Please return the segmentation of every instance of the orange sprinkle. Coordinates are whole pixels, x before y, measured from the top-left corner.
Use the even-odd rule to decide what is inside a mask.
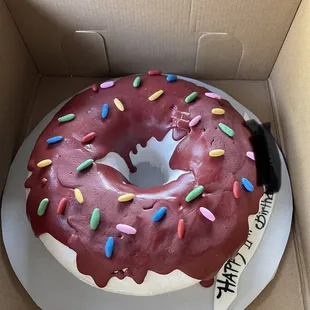
[[[67,200],[66,198],[62,198],[59,203],[57,207],[57,214],[63,214],[64,211],[66,207]]]
[[[240,187],[238,181],[235,181],[233,184],[233,192],[234,196],[236,199],[240,198]]]
[[[177,234],[178,232],[178,236],[181,240],[183,238],[185,230],[184,224],[184,220],[182,219],[180,219],[178,223]]]
[[[81,141],[82,143],[86,143],[90,141],[95,138],[96,134],[95,132],[91,132],[89,133],[83,137]]]

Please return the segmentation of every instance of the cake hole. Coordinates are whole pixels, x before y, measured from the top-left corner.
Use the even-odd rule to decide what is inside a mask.
[[[119,239],[123,239],[125,237],[121,234],[119,234],[118,237]]]
[[[140,188],[149,188],[155,186],[159,186],[165,184],[168,180],[168,176],[159,168],[155,166],[148,162],[144,162],[140,163],[136,166],[137,170],[136,172],[131,174],[129,180],[132,184]],[[149,177],[152,176],[151,178]]]
[[[179,177],[188,172],[177,169],[171,169],[169,163],[176,147],[180,142],[182,140],[176,141],[172,138],[172,130],[170,130],[164,138],[163,140],[159,141],[152,137],[147,142],[143,141],[142,145],[138,144],[133,146],[129,156],[133,166],[137,169],[132,173],[130,172],[126,163],[120,155],[114,152],[110,152],[103,158],[95,161],[97,163],[104,164],[114,168],[118,171],[134,186],[144,189],[163,185],[178,179]],[[97,174],[101,177],[100,173]]]

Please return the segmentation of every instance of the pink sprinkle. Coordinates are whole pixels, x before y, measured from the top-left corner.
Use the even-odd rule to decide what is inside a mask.
[[[95,92],[99,91],[98,90],[98,85],[97,84],[93,84],[92,86],[92,90]]]
[[[246,155],[247,157],[254,161],[255,161],[255,156],[253,152],[249,151],[246,153]]]
[[[193,127],[198,124],[198,123],[201,119],[201,115],[199,115],[195,117],[189,122],[189,127]]]
[[[206,208],[202,207],[200,207],[200,211],[203,216],[209,220],[213,222],[215,219],[215,217],[211,211]]]
[[[240,198],[240,187],[238,181],[235,181],[233,184],[233,193],[235,198],[238,199]]]
[[[137,230],[131,226],[124,224],[117,224],[116,227],[116,229],[124,233],[129,234],[136,234]]]
[[[102,83],[101,85],[100,83],[100,88],[105,89],[105,88],[109,88],[114,86],[114,81],[109,81]]]
[[[208,92],[204,94],[206,95],[204,96],[206,96],[213,99],[221,100],[222,99],[221,96],[218,95],[214,93]]]

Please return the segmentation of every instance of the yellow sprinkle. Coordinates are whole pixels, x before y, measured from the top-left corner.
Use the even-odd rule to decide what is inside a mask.
[[[223,115],[225,112],[225,110],[220,108],[213,108],[212,110],[212,114],[219,115]]]
[[[48,159],[44,159],[46,160],[43,160],[37,163],[37,167],[41,168],[46,167],[52,164],[52,160]]]
[[[163,94],[163,90],[160,90],[151,95],[148,99],[151,101],[153,101],[157,99]]]
[[[115,97],[114,102],[115,105],[120,111],[124,111],[124,106],[120,100],[116,98]]]
[[[216,149],[211,151],[210,150],[209,155],[212,157],[217,157],[221,156],[225,154],[225,151],[221,149]]]
[[[134,194],[128,193],[130,194],[125,194],[120,196],[118,199],[119,202],[127,202],[133,199],[134,198]]]
[[[74,192],[76,200],[81,204],[84,202],[84,199],[82,194],[80,190],[81,189],[76,188],[75,190],[74,188]]]

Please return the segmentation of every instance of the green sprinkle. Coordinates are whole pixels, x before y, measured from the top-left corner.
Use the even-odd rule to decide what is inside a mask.
[[[68,115],[63,116],[59,118],[58,117],[58,122],[62,123],[63,122],[67,122],[73,120],[75,118],[75,114],[66,114]]]
[[[192,93],[185,98],[185,102],[188,103],[189,103],[195,99],[198,95],[198,93],[196,92],[194,92]]]
[[[199,196],[200,195],[201,195],[204,190],[204,188],[201,184],[200,186],[198,186],[191,191],[186,197],[185,199],[187,203],[188,202],[189,202],[193,200]]]
[[[232,137],[234,136],[234,132],[231,128],[226,125],[222,123],[218,123],[220,124],[218,125],[221,130],[229,136]]]
[[[80,172],[81,171],[92,165],[94,162],[94,160],[93,159],[89,159],[85,161],[79,165],[76,169],[76,170]]]
[[[141,78],[139,77],[140,76],[136,77],[133,83],[133,85],[135,88],[139,87],[141,82]]]
[[[92,213],[92,215],[90,221],[90,229],[92,230],[96,230],[98,228],[100,219],[100,210],[97,208],[95,208]]]
[[[49,201],[49,199],[48,198],[44,198],[40,203],[38,209],[37,208],[37,213],[39,216],[43,216],[45,214]]]

